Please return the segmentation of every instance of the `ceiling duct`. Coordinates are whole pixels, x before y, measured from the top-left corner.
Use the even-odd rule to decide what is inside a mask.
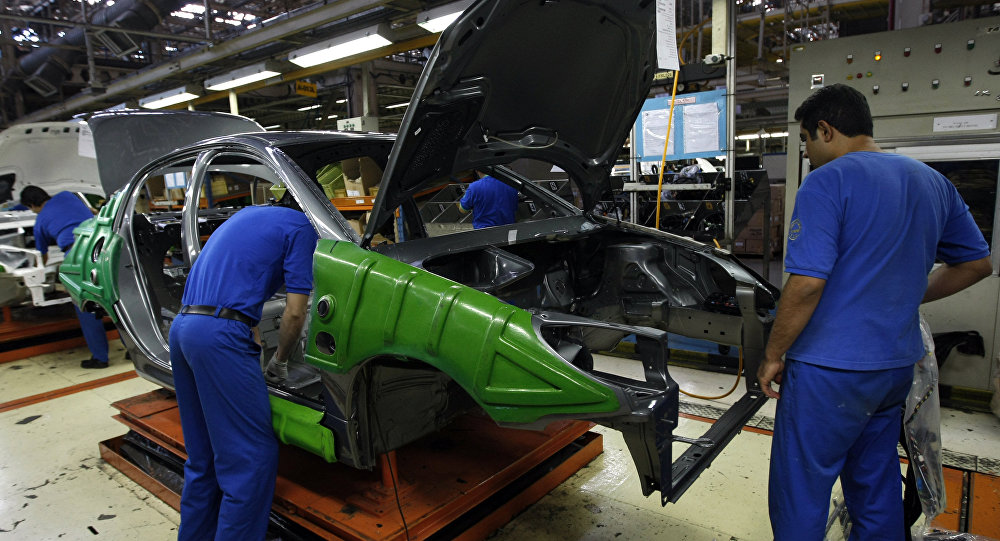
[[[119,56],[126,54],[135,41],[125,34],[130,30],[148,31],[158,25],[164,17],[181,6],[183,0],[123,0],[123,1],[94,12],[90,18],[89,23],[100,26],[115,26],[121,28],[121,32],[109,31],[102,32],[104,36],[94,35]],[[52,47],[43,47],[21,58],[16,71],[23,79],[23,84],[43,96],[48,97],[58,92],[64,81],[71,72],[71,68],[84,53],[78,50]],[[68,31],[64,37],[51,41],[52,45],[62,45],[82,48],[85,43],[85,29],[82,24]],[[11,77],[3,82],[4,90],[10,90],[22,82],[16,78]],[[114,46],[108,45],[109,40]]]
[[[108,49],[116,56],[123,57],[138,50],[139,46],[126,32],[102,29],[94,33],[94,37],[96,38]]]

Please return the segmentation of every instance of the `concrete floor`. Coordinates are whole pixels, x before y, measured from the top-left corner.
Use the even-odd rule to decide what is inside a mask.
[[[136,377],[117,383],[0,412],[0,539],[36,540],[47,539],[139,539],[153,541],[175,539],[178,514],[100,459],[97,442],[125,433],[125,427],[110,417],[116,413],[110,403],[154,389],[154,385]],[[661,507],[657,497],[643,498],[632,462],[618,432],[598,427],[604,438],[604,453],[492,536],[493,540],[590,540],[662,538],[676,540],[761,540],[770,538],[766,499],[770,436],[743,431],[677,504]],[[118,341],[112,343],[112,367],[101,371],[79,369],[79,361],[89,355],[81,348],[0,365],[0,406],[22,398],[132,370]],[[1000,421],[993,415],[944,410],[943,443],[952,455],[972,461],[973,467],[989,473],[1000,463]],[[718,393],[731,387],[734,377],[672,367],[671,373],[683,389],[700,394]],[[718,401],[704,401],[682,397],[682,411],[709,417],[735,397]],[[707,423],[681,418],[678,434],[699,437],[708,427]],[[768,429],[774,405],[770,402],[752,423]],[[684,448],[678,444],[674,456]],[[598,362],[617,363],[612,359]]]

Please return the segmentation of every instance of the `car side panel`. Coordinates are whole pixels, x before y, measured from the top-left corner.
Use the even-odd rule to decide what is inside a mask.
[[[343,373],[373,357],[388,355],[419,360],[446,372],[469,393],[494,420],[504,423],[529,423],[547,415],[616,412],[620,405],[612,390],[571,366],[547,346],[532,329],[532,314],[489,295],[352,244],[321,239],[314,260],[314,295],[306,361],[323,369]],[[325,301],[331,307],[324,317],[319,315],[317,308]]]
[[[113,319],[115,323],[119,323],[112,308],[119,298],[117,282],[117,272],[124,240],[113,232],[112,225],[123,199],[120,192],[113,195],[94,218],[84,221],[74,230],[75,242],[59,268],[59,279],[65,285],[75,304],[83,310],[97,305]]]

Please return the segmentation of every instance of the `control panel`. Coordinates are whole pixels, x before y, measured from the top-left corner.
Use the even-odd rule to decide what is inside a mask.
[[[857,89],[866,96],[874,117],[962,112],[1000,111],[1000,18],[993,17],[814,42],[793,47],[790,59],[789,122],[794,123],[793,114],[798,105],[816,88],[842,82]],[[951,122],[940,120],[926,127],[931,131],[996,129],[996,114],[957,119]]]

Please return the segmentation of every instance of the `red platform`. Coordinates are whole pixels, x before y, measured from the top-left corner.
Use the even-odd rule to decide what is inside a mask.
[[[383,457],[381,467],[372,472],[324,462],[321,458],[293,447],[282,445],[273,509],[288,520],[314,533],[318,538],[336,540],[383,540],[426,539],[434,535],[463,540],[483,539],[603,452],[602,436],[588,431],[594,424],[576,421],[553,422],[544,432],[501,428],[484,416],[464,416],[442,430]],[[178,411],[171,392],[158,390],[112,404],[121,412],[115,419],[179,456],[185,458]],[[173,507],[179,509],[179,495],[140,470],[119,453],[122,436],[101,443],[101,457]]]

